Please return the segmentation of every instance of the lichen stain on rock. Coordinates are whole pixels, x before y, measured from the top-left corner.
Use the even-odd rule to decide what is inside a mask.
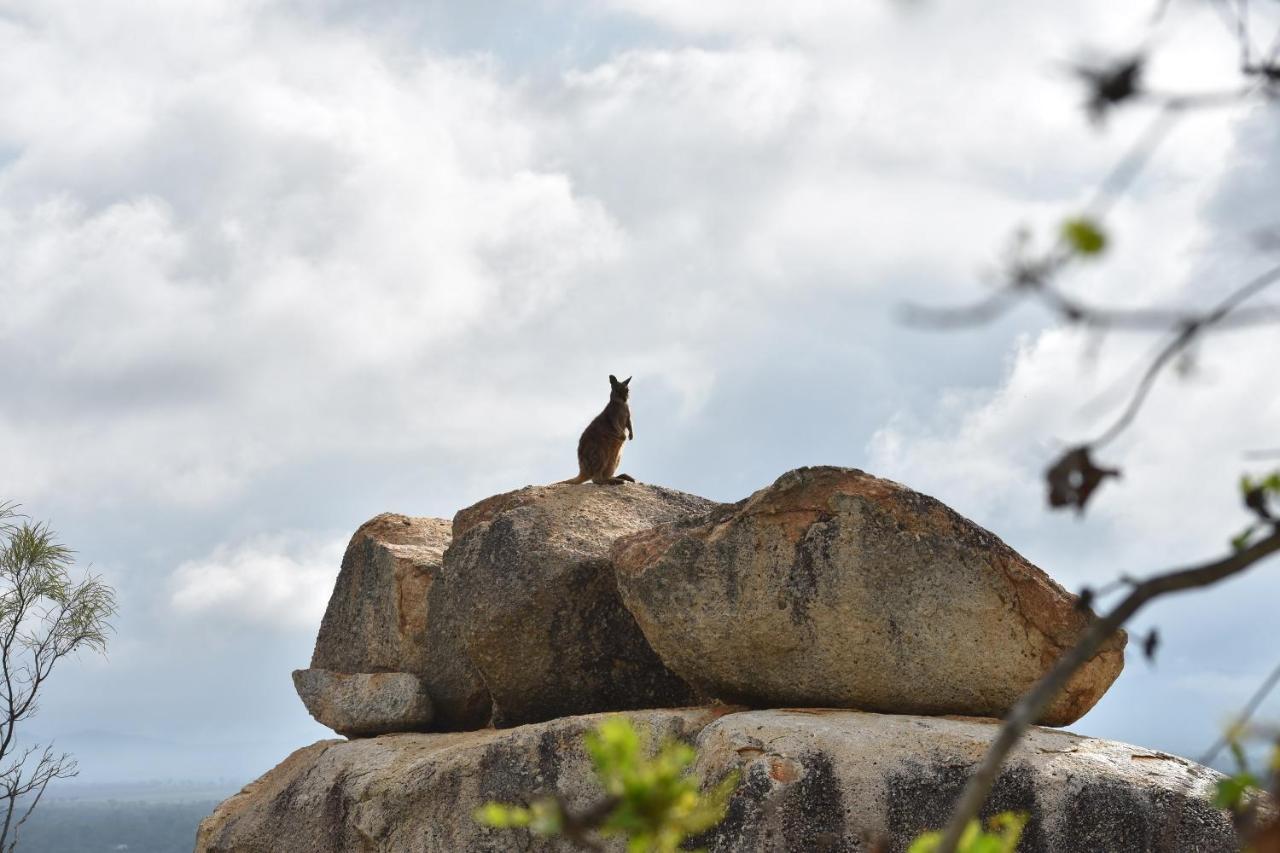
[[[348,775],[345,771],[339,773],[335,778],[332,786],[326,793],[321,813],[323,821],[326,825],[338,827],[345,827],[349,825],[350,804],[346,795]]]
[[[832,542],[838,532],[838,525],[828,517],[817,516],[803,535],[795,542],[793,559],[788,570],[787,581],[784,587],[786,604],[790,609],[790,618],[794,626],[812,625],[809,612],[810,604],[818,596],[820,575],[832,564]]]
[[[479,798],[482,802],[495,801],[510,803],[527,802],[550,793],[555,783],[543,779],[536,763],[530,761],[527,753],[519,744],[505,740],[499,740],[485,746],[477,761],[477,782]]]
[[[1230,835],[1227,817],[1205,800],[1189,795],[1179,797],[1176,793],[1161,790],[1152,794],[1113,782],[1088,782],[1070,795],[1062,817],[1061,835],[1072,840],[1082,850],[1121,850],[1148,853],[1159,851],[1196,851],[1202,853],[1227,853],[1237,848],[1224,840]]]
[[[738,850],[753,850],[762,849],[762,835],[764,831],[765,804],[776,787],[764,763],[760,761],[753,761],[745,765],[742,779],[730,799],[724,819],[715,827],[705,833],[687,839],[687,846],[697,849],[705,848],[712,853],[731,853]]]
[[[820,752],[809,752],[797,758],[796,763],[803,769],[800,779],[782,792],[779,814],[784,849],[789,853],[807,851],[818,853],[854,853],[854,839],[847,838],[845,811],[840,782],[830,757]]]
[[[890,837],[888,850],[897,853],[906,849],[911,839],[926,831],[939,829],[946,825],[954,805],[971,773],[971,766],[907,762],[900,769],[885,775],[886,823]],[[997,813],[1012,811],[1031,814],[1031,819],[1024,830],[1019,852],[1030,853],[1046,849],[1036,799],[1034,780],[1030,768],[1014,765],[1005,769],[997,779],[981,813],[984,821]]]

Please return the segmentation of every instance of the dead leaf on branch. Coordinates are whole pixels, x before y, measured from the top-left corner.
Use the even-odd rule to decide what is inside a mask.
[[[1102,67],[1077,66],[1074,70],[1085,82],[1089,89],[1086,104],[1086,109],[1091,119],[1098,125],[1103,121],[1110,109],[1137,96],[1140,92],[1144,59],[1141,55],[1114,61]]]
[[[1047,471],[1045,476],[1048,489],[1048,503],[1053,508],[1074,507],[1077,512],[1082,512],[1093,493],[1106,478],[1120,476],[1120,469],[1098,467],[1092,462],[1089,446],[1080,446],[1067,451]]]

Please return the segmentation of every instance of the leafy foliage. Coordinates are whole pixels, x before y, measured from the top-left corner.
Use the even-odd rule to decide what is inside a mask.
[[[1259,789],[1260,783],[1257,777],[1247,772],[1242,772],[1224,778],[1217,783],[1213,801],[1215,806],[1236,812],[1241,810],[1247,801],[1248,796]]]
[[[475,812],[477,822],[500,829],[522,828],[543,836],[561,835],[589,849],[595,846],[587,836],[592,831],[604,837],[627,837],[629,853],[675,853],[685,839],[714,827],[724,818],[728,802],[738,783],[738,774],[733,772],[706,792],[700,790],[697,778],[689,772],[697,754],[690,745],[675,740],[667,741],[651,758],[643,735],[625,716],[607,719],[583,739],[605,797],[598,805],[580,814],[571,813],[559,799],[545,798],[526,806],[488,803]]]
[[[1258,534],[1263,533],[1279,524],[1280,520],[1271,511],[1271,502],[1280,501],[1280,469],[1256,479],[1246,474],[1241,477],[1240,486],[1242,500],[1245,506],[1255,517],[1255,521],[1230,540],[1232,548],[1238,552],[1252,545]]]
[[[978,820],[972,820],[967,824],[957,847],[957,853],[1014,853],[1029,817],[1026,813],[1005,812],[993,816],[988,823],[988,828],[984,830]],[[908,853],[933,853],[940,848],[943,832],[928,832],[916,839],[908,849]]]
[[[16,737],[18,726],[36,713],[38,695],[59,660],[82,649],[105,651],[110,618],[115,612],[115,593],[97,577],[88,576],[76,582],[70,575],[72,552],[58,541],[46,523],[32,523],[18,512],[15,504],[0,502],[0,728],[0,849],[9,853],[17,847],[17,836],[52,780],[76,775],[76,765],[69,755],[55,753],[50,745],[18,748]]]

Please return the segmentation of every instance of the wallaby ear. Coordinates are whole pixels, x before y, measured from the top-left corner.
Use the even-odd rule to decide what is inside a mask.
[[[634,377],[628,377],[628,379],[621,382],[620,384],[623,386],[628,386],[630,381]]]
[[[615,386],[620,384],[614,375],[610,374],[609,379],[611,386]]]

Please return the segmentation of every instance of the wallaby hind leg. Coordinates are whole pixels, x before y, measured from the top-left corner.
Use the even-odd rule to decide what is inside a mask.
[[[592,482],[596,484],[601,484],[618,485],[627,482],[635,482],[633,478],[628,475],[624,474],[623,475],[607,477],[603,476],[592,477]]]

